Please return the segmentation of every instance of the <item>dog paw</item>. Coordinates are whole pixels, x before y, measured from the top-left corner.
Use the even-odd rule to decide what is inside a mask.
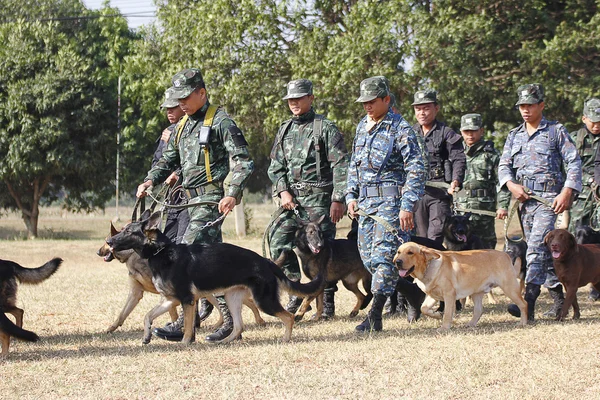
[[[352,311],[349,315],[350,318],[353,318],[357,316],[358,315],[358,311]]]
[[[303,315],[295,315],[294,317],[294,321],[297,322],[301,321],[303,317]]]
[[[145,345],[149,344],[151,340],[150,338],[145,338],[142,340],[142,344]]]

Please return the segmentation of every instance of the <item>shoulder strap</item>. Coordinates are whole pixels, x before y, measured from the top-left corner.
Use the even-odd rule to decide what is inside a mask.
[[[180,120],[180,121],[176,127],[176,131],[177,131],[174,144],[175,144],[176,148],[178,146],[183,129],[189,117],[187,114]]]
[[[581,129],[577,132],[576,141],[576,147],[578,151],[582,150],[584,146],[584,141],[586,133],[586,131],[585,129]]]
[[[559,151],[558,146],[558,137],[556,128],[557,122],[555,121],[548,121],[549,132],[548,136],[551,149]]]
[[[203,125],[201,129],[211,129],[214,117],[218,108],[211,104],[208,108],[205,114]],[[205,167],[207,179],[208,184],[213,181],[210,165],[210,158],[208,146],[203,146],[202,151],[204,154]]]
[[[320,148],[320,140],[322,133],[323,117],[320,115],[316,115],[314,120],[313,129],[313,137],[315,149],[316,163],[317,182],[321,182],[321,171]]]

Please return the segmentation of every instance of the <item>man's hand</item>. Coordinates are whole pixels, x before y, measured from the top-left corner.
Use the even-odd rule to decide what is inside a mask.
[[[236,204],[236,200],[235,197],[229,196],[225,196],[227,197],[222,198],[219,203],[218,205],[218,209],[220,213],[226,213],[230,212],[234,208]]]
[[[502,220],[506,219],[508,215],[508,211],[504,209],[498,209],[496,213],[496,218]]]
[[[165,181],[166,184],[170,186],[172,186],[177,182],[179,178],[177,174],[174,171]]]
[[[357,217],[358,217],[357,211],[358,209],[357,201],[355,200],[353,201],[352,201],[347,205],[348,209],[348,215],[353,219]]]
[[[554,210],[555,214],[559,214],[566,210],[570,209],[572,202],[572,189],[570,188],[564,187],[560,194],[555,198],[552,204],[552,209]]]
[[[457,180],[453,180],[450,184],[450,186],[447,190],[448,194],[453,195],[455,191],[458,191],[459,189],[459,183]]]
[[[522,203],[530,199],[530,198],[525,189],[522,185],[515,183],[509,180],[506,184],[507,187],[512,194],[518,201]]]
[[[400,226],[401,230],[405,231],[409,231],[413,229],[414,227],[413,213],[408,211],[401,210],[399,216],[400,222]]]
[[[138,198],[142,198],[146,196],[146,189],[147,189],[153,186],[153,182],[150,180],[148,180],[139,185],[136,192],[136,197]]]
[[[345,211],[345,205],[342,203],[337,201],[333,201],[331,204],[330,209],[330,217],[331,221],[335,224],[341,220]]]
[[[161,137],[161,141],[168,143],[171,133],[171,131],[167,128],[162,132]]]
[[[287,191],[281,191],[280,194],[281,203],[281,207],[286,210],[292,210],[294,209],[296,205],[293,200],[293,196]]]

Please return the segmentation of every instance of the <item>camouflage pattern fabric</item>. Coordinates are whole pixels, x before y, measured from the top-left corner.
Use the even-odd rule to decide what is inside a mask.
[[[367,118],[363,118],[357,126],[353,147],[353,153],[349,164],[346,202],[357,201],[360,209],[370,214],[375,214],[384,219],[393,226],[397,227],[402,240],[409,240],[409,232],[399,230],[399,214],[401,210],[413,212],[416,201],[423,195],[426,175],[422,154],[415,133],[402,116],[389,112],[369,132],[366,128]],[[398,278],[392,260],[400,241],[379,224],[375,223],[371,218],[360,217],[359,222],[358,243],[362,261],[367,269],[373,274],[372,289],[374,294],[392,295]],[[366,196],[365,191],[369,189],[381,190],[385,187],[403,186],[401,195]]]
[[[470,147],[465,146],[466,162],[466,171],[462,189],[456,197],[456,204],[462,208],[492,211],[499,209],[508,210],[511,197],[511,193],[504,187],[499,193],[495,192],[498,181],[497,170],[501,154],[494,148],[493,142],[481,140]],[[480,215],[475,213],[469,218],[473,233],[480,237],[485,248],[493,249],[496,247],[497,239],[495,231],[495,217]]]
[[[320,227],[326,237],[335,238],[336,230],[329,217],[330,208],[332,201],[343,202],[346,186],[348,158],[343,136],[333,122],[323,117],[320,144],[321,182],[333,182],[333,185],[321,187],[307,186],[303,189],[295,189],[293,184],[317,184],[317,164],[313,130],[316,114],[312,109],[304,114],[282,123],[270,155],[271,162],[267,172],[273,184],[273,196],[278,197],[281,192],[287,191],[293,195],[296,204],[298,204],[303,217],[314,221],[325,215],[327,216]],[[293,249],[293,240],[298,227],[293,211],[286,211],[273,223],[269,236],[269,240],[271,257],[275,259],[285,250]],[[283,268],[289,278],[299,280],[300,276],[299,264],[295,254],[291,254],[285,261]]]
[[[552,202],[564,187],[568,187],[579,193],[582,189],[581,172],[581,162],[574,143],[564,127],[560,124],[548,121],[543,117],[536,132],[531,135],[528,134],[524,123],[510,132],[506,141],[499,164],[498,177],[500,186],[504,187],[508,181],[521,182],[536,194]],[[526,257],[528,266],[525,282],[541,285],[546,281],[546,272],[553,267],[550,254],[543,242],[544,235],[554,228],[556,216],[552,210],[535,200],[529,200],[521,205],[521,217],[528,248]],[[546,285],[554,286],[558,283],[554,274]],[[554,137],[549,133],[552,123],[556,132]],[[562,171],[561,166],[565,167],[566,175]]]
[[[182,239],[181,243],[185,244],[200,243],[205,244],[222,242],[222,238],[221,223],[206,228],[202,228],[209,222],[214,221],[221,216],[216,205],[206,205],[202,205],[188,208],[190,221]],[[208,201],[219,202],[223,196],[222,192],[218,191],[195,197],[188,202],[190,204]]]
[[[582,171],[582,181],[583,185],[582,190],[576,198],[570,212],[571,217],[569,225],[569,231],[574,234],[577,226],[587,225],[598,229],[599,227],[597,218],[594,218],[598,204],[594,198],[591,187],[594,180],[595,157],[600,143],[600,135],[596,137],[584,126],[579,130],[571,134],[571,137],[576,144],[578,153],[581,159]]]

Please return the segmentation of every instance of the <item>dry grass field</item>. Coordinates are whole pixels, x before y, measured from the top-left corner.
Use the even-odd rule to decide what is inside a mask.
[[[190,346],[155,339],[148,345],[141,345],[143,315],[159,300],[157,295],[147,294],[122,327],[112,334],[104,333],[123,306],[128,291],[126,267],[116,262],[106,263],[95,254],[107,232],[114,209],[99,215],[62,215],[57,209],[43,209],[40,221],[40,239],[24,241],[24,225],[16,215],[3,216],[0,220],[0,258],[13,260],[29,267],[36,267],[55,256],[61,256],[65,262],[55,276],[38,286],[20,286],[18,305],[25,309],[24,327],[37,332],[43,339],[37,343],[12,342],[9,356],[0,361],[0,398],[38,399],[361,399],[596,399],[600,393],[600,304],[587,301],[587,289],[580,292],[581,320],[561,323],[543,319],[525,328],[516,328],[517,320],[506,313],[507,298],[497,292],[500,305],[485,304],[484,314],[477,328],[465,328],[473,310],[469,307],[458,315],[451,331],[445,334],[436,333],[439,322],[425,317],[410,326],[404,318],[384,319],[384,332],[360,337],[353,329],[366,315],[363,310],[356,319],[347,318],[354,297],[341,286],[336,296],[337,316],[333,321],[323,322],[302,321],[295,326],[291,343],[280,343],[283,330],[279,320],[266,316],[267,328],[256,327],[248,310],[243,311],[246,324],[243,340],[230,345],[214,346],[204,344],[202,338],[211,328],[203,325],[197,332],[197,342]],[[251,206],[253,210],[252,227],[254,234],[243,240],[233,237],[232,218],[228,218],[224,228],[225,240],[261,252],[260,234],[269,221],[270,206]],[[538,304],[538,316],[548,307],[551,300],[544,289]],[[348,223],[347,218],[338,235],[346,235]],[[167,321],[166,315],[155,322],[160,326]],[[122,217],[131,211],[121,210]]]

